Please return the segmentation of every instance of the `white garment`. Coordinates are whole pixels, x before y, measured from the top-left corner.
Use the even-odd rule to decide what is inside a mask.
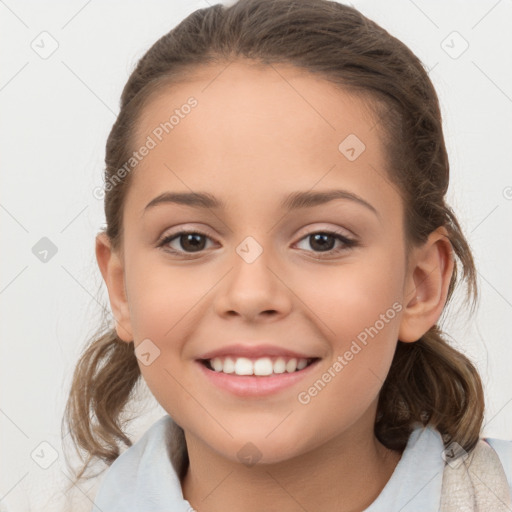
[[[184,499],[179,479],[170,461],[166,447],[166,441],[172,419],[166,414],[151,426],[137,442],[120,455],[106,471],[99,486],[92,512],[190,512],[194,510],[188,501]],[[442,454],[444,447],[440,433],[430,426],[424,427],[418,424],[411,434],[404,452],[391,477],[377,498],[364,512],[438,512],[440,503],[443,474],[445,463]],[[512,493],[512,440],[486,439],[486,441],[496,450],[505,471],[510,489]]]

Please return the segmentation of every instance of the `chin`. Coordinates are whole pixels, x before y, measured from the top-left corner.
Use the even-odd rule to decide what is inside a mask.
[[[261,432],[257,435],[252,435],[249,433],[245,436],[241,435],[237,435],[235,439],[212,439],[206,443],[221,456],[233,462],[241,464],[250,467],[257,465],[268,465],[280,463],[294,458],[314,448],[303,445],[304,439],[299,436],[290,436],[287,432],[280,436],[276,434],[274,439],[272,434],[266,438],[266,433]]]

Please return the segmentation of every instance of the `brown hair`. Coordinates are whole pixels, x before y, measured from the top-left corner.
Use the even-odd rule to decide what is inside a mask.
[[[434,87],[420,60],[404,44],[354,8],[329,0],[241,0],[228,7],[219,4],[195,11],[153,45],[139,61],[123,89],[119,114],[107,140],[105,181],[111,184],[119,168],[131,158],[138,119],[151,95],[173,82],[178,82],[202,64],[230,62],[242,58],[265,64],[288,63],[338,85],[343,90],[357,94],[373,108],[388,155],[388,177],[403,198],[407,249],[423,242],[438,226],[445,226],[454,252],[454,270],[449,287],[447,304],[459,280],[466,281],[466,305],[469,301],[473,312],[477,299],[476,272],[470,248],[453,212],[444,200],[449,181],[449,166],[438,100]],[[438,428],[445,442],[456,440],[467,452],[477,444],[483,419],[484,397],[480,377],[470,360],[450,345],[437,324],[414,343],[398,342],[389,373],[380,393],[374,433],[386,447],[403,451],[415,421]],[[98,332],[81,356],[74,373],[65,415],[75,447],[85,450],[87,457],[75,482],[82,478],[90,461],[100,459],[109,465],[120,455],[119,441],[130,447],[131,442],[124,432],[121,417],[140,375],[133,344],[119,339],[111,326],[106,332]],[[130,172],[118,184],[105,190],[106,233],[115,249],[122,246],[122,219],[124,199],[129,186]],[[177,425],[174,440],[181,449],[183,463],[179,469],[182,477],[188,463],[183,432]]]

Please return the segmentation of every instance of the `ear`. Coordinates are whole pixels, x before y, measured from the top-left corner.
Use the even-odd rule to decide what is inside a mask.
[[[102,275],[108,290],[111,308],[116,322],[116,331],[119,338],[125,342],[129,342],[133,341],[132,330],[124,280],[124,268],[122,259],[118,253],[112,249],[110,240],[104,231],[96,236],[96,257]]]
[[[441,226],[431,233],[425,243],[411,251],[405,282],[404,295],[404,303],[408,303],[403,310],[398,337],[401,342],[414,342],[421,338],[438,320],[445,305],[449,286],[454,266],[453,249],[448,237],[448,233],[445,227]]]

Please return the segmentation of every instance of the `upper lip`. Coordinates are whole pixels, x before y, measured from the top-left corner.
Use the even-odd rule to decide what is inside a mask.
[[[212,350],[205,353],[198,357],[198,359],[212,359],[216,357],[223,357],[232,356],[237,357],[258,358],[266,356],[292,358],[299,358],[309,359],[319,357],[314,355],[297,352],[278,346],[265,344],[255,345],[232,344],[227,346]]]

